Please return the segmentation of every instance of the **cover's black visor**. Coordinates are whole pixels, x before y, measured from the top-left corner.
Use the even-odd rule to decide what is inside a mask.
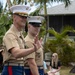
[[[41,25],[41,23],[34,23],[36,22],[32,23],[34,22],[30,22],[28,23],[35,27],[40,27]]]

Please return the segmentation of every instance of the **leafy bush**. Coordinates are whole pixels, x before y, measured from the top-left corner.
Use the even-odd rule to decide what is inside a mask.
[[[62,30],[64,31],[61,31],[61,33],[56,32],[52,27],[49,31],[49,33],[53,34],[55,38],[54,39],[48,38],[44,46],[44,48],[46,51],[44,52],[46,52],[50,51],[54,53],[55,52],[57,52],[59,54],[59,58],[62,62],[63,65],[67,65],[71,62],[75,61],[75,53],[74,55],[75,51],[75,41],[70,39],[67,33],[69,32],[73,32],[74,30],[72,27],[68,26],[67,27]]]

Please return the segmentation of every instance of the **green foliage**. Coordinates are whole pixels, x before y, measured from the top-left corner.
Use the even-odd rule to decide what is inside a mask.
[[[20,4],[24,4],[25,0],[13,0],[12,6],[13,4],[17,5]]]
[[[2,14],[0,18],[0,45],[2,42],[2,37],[3,37],[5,33],[9,28],[12,23],[12,19],[10,15],[9,17],[9,14]]]
[[[75,59],[75,53],[74,55],[75,51],[75,41],[69,38],[68,34],[66,33],[71,32],[75,31],[74,30],[73,27],[69,26],[65,27],[64,28],[60,33],[57,32],[52,28],[48,30],[49,33],[54,35],[55,38],[54,39],[48,38],[46,42],[45,43],[44,49],[47,50],[45,52],[51,51],[52,52],[57,52],[59,55],[60,60],[61,60],[64,65],[68,65],[69,62],[75,61],[74,57]]]
[[[1,15],[3,8],[3,6],[1,2],[0,3],[0,15]]]
[[[39,37],[41,38],[42,37],[43,39],[46,32],[46,28],[45,30],[46,24],[45,19],[42,23],[42,25],[40,29]]]
[[[38,3],[42,4],[47,3],[59,2],[64,2],[65,6],[68,6],[70,4],[70,0],[34,0],[34,3],[35,1],[38,5]]]

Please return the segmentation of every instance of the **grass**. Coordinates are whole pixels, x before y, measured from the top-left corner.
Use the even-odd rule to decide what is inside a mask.
[[[60,71],[60,75],[75,75],[75,73],[69,73],[69,71],[70,71],[72,67],[62,67]]]

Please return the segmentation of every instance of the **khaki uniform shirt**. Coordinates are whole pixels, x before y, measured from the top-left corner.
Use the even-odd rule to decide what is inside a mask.
[[[12,25],[9,30],[8,30],[3,38],[3,43],[5,47],[3,48],[5,48],[3,52],[3,62],[8,62],[19,63],[23,63],[23,58],[18,58],[16,59],[12,54],[8,52],[9,50],[15,47],[22,49],[24,49],[24,45],[23,41],[20,37],[21,32],[17,30],[15,26],[13,25]],[[22,37],[23,37],[23,36],[22,35]]]
[[[38,49],[37,51],[30,54],[25,57],[24,56],[25,60],[29,58],[31,58],[35,59],[37,66],[42,66],[43,64],[43,49],[41,47],[39,51]],[[31,47],[34,46],[30,44],[34,42],[34,37],[29,34],[25,37],[25,42],[27,43],[25,43],[27,47]],[[28,66],[27,61],[25,65],[27,66],[27,64]]]

